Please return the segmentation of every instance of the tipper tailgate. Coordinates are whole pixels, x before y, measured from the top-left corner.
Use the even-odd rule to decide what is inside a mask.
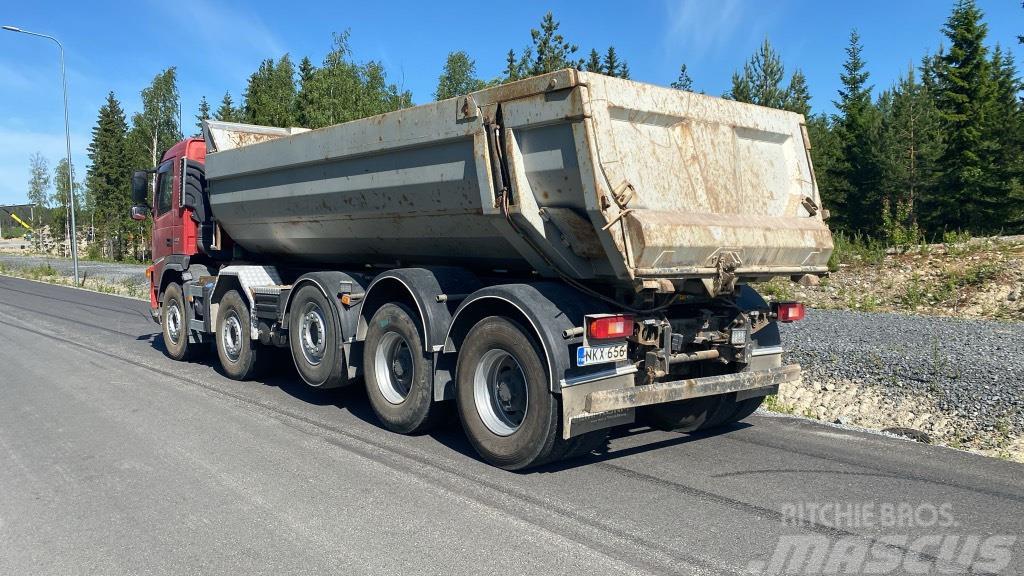
[[[682,277],[714,274],[719,258],[725,251],[738,258],[736,274],[754,276],[824,272],[832,249],[832,238],[823,220],[802,115],[598,75],[585,75],[590,97],[594,147],[607,188],[619,191],[622,234],[616,240],[635,276]]]

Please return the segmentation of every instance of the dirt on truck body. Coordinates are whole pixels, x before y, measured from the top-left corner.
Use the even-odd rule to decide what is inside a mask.
[[[589,452],[603,441],[611,427],[638,422],[672,430],[694,431],[740,420],[754,411],[766,395],[799,377],[799,366],[783,366],[778,323],[800,320],[804,306],[794,302],[767,304],[751,285],[759,280],[824,273],[833,246],[814,179],[803,118],[796,114],[569,69],[387,114],[314,130],[205,121],[204,138],[181,141],[156,168],[156,193],[148,197],[146,171],[133,176],[134,218],[154,217],[151,306],[171,356],[183,360],[198,347],[215,345],[225,374],[243,380],[257,375],[269,346],[289,347],[297,372],[311,386],[325,388],[362,382],[382,425],[402,433],[423,432],[445,417],[444,404],[452,403],[473,445],[485,460],[503,468],[519,469]]]

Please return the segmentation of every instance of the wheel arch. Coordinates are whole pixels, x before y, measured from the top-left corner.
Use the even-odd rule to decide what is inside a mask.
[[[446,335],[455,311],[455,303],[449,298],[439,301],[439,295],[465,295],[480,288],[481,283],[477,277],[465,269],[454,267],[435,267],[431,268],[405,268],[390,270],[377,276],[367,288],[359,309],[356,338],[359,342],[365,339],[369,322],[376,310],[388,302],[401,302],[417,312],[421,326],[425,352],[440,352],[444,349]]]
[[[164,292],[167,286],[173,282],[183,283],[183,277],[186,271],[189,267],[189,257],[184,255],[172,255],[165,258],[159,267],[159,276],[155,284],[157,288],[157,299],[158,303],[162,302]]]
[[[304,274],[294,281],[280,316],[287,322],[289,317],[293,300],[300,289],[307,285],[316,287],[333,306],[339,325],[342,342],[355,335],[359,316],[356,306],[347,307],[341,304],[338,295],[346,291],[351,294],[364,293],[366,282],[364,278],[339,271],[317,271]]]
[[[457,353],[472,327],[486,316],[505,315],[523,324],[525,329],[530,329],[541,345],[548,371],[551,391],[560,393],[562,380],[567,370],[573,367],[573,349],[583,341],[580,337],[564,338],[562,332],[582,325],[585,314],[603,310],[608,306],[562,284],[551,282],[541,282],[530,284],[509,284],[486,287],[474,293],[461,304],[456,311],[445,339],[445,352],[449,354]]]

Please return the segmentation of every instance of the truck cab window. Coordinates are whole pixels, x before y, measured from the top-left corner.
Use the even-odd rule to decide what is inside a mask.
[[[172,184],[173,176],[173,169],[169,164],[166,168],[162,167],[158,174],[157,189],[157,214],[160,215],[170,210],[172,203],[172,194],[173,188]]]

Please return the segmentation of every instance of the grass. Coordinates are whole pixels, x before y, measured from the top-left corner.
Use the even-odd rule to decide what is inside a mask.
[[[833,234],[834,249],[828,263],[829,270],[835,272],[843,265],[856,265],[860,264],[877,265],[884,261],[887,251],[886,245],[880,240],[858,234],[848,235],[841,230]]]
[[[18,267],[0,263],[0,274],[23,278],[58,285],[75,285],[71,277],[62,275],[52,266],[48,263],[36,266]],[[101,293],[126,296],[145,300],[148,295],[145,286],[139,286],[130,278],[124,278],[116,282],[108,282],[101,279],[90,278],[83,276],[78,287]]]
[[[780,402],[777,395],[773,394],[765,397],[763,405],[763,409],[773,412],[785,414],[795,414],[795,407],[784,404]]]
[[[793,284],[788,278],[773,278],[773,279],[758,286],[758,291],[767,298],[773,301],[781,302],[794,300],[796,299]]]
[[[20,269],[20,272],[30,279],[39,280],[50,277],[54,277],[59,275],[58,271],[48,263],[40,265],[33,266]]]

